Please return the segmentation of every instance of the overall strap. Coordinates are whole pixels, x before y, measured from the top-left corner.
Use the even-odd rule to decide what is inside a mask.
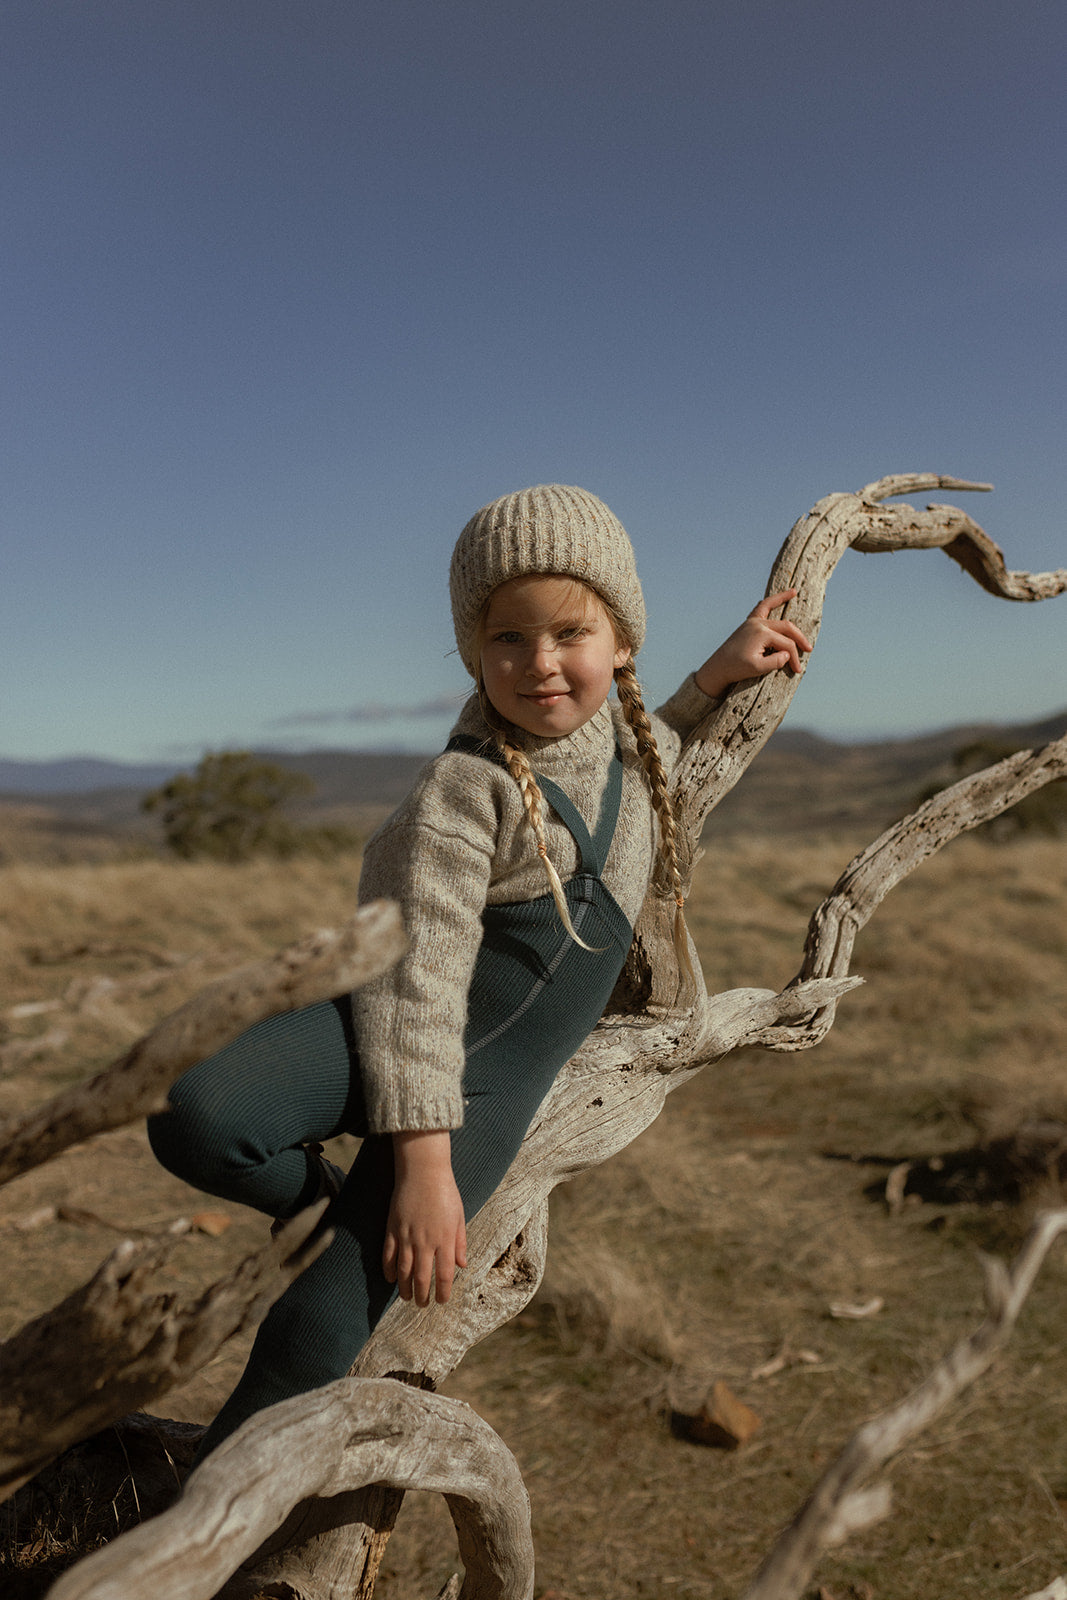
[[[536,774],[539,786],[544,796],[573,836],[580,853],[580,872],[599,877],[603,871],[617,822],[621,801],[623,768],[620,748],[616,743],[609,771],[600,818],[594,837],[590,836],[586,823],[573,802],[559,786],[541,774]],[[447,751],[459,750],[480,756],[506,768],[505,758],[492,741],[480,740],[471,735],[458,734],[452,737],[446,747]]]

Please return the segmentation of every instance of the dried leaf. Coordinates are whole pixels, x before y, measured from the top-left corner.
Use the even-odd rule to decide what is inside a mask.
[[[195,1213],[189,1220],[192,1230],[213,1237],[217,1237],[224,1233],[232,1225],[232,1219],[228,1214],[217,1211],[206,1210]]]

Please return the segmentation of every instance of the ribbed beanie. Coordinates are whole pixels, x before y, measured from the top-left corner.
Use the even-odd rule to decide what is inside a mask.
[[[535,574],[575,577],[591,586],[610,605],[622,622],[635,655],[645,639],[646,615],[632,547],[623,526],[603,502],[582,488],[545,484],[504,496],[481,508],[462,530],[453,553],[450,574],[450,593],[456,637],[461,657],[472,677],[477,675],[476,627],[484,603],[498,585],[513,578]]]

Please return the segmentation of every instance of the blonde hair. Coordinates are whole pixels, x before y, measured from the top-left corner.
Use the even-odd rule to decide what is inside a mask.
[[[694,992],[696,985],[684,915],[685,893],[678,857],[678,834],[666,776],[631,656],[613,674],[624,719],[633,733],[659,828],[658,852],[662,876],[675,903],[673,943],[679,969],[680,991]],[[477,691],[482,714],[496,745],[520,791],[526,820],[531,827],[556,909],[567,932],[583,949],[592,949],[579,936],[573,925],[560,876],[548,853],[543,821],[543,797],[530,761],[515,737],[515,729],[493,706],[484,687],[480,659],[491,595],[484,602],[476,627],[477,653]],[[632,651],[632,644],[618,615],[596,590],[575,577],[572,581],[592,601],[600,605],[611,623],[617,648]]]

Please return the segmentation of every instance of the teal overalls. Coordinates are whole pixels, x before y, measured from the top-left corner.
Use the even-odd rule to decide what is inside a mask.
[[[397,1291],[382,1273],[381,1257],[393,1186],[392,1136],[368,1135],[350,1001],[346,996],[267,1020],[185,1074],[171,1089],[169,1110],[149,1120],[150,1143],[164,1166],[197,1187],[277,1216],[293,1215],[314,1193],[317,1177],[302,1146],[347,1131],[364,1136],[351,1172],[328,1213],[335,1240],[271,1308],[258,1333],[245,1373],[202,1441],[201,1457],[261,1408],[344,1376]],[[539,775],[541,793],[577,841],[581,864],[564,888],[573,924],[589,951],[568,936],[549,893],[535,900],[485,907],[483,937],[472,978],[465,1035],[464,1124],[451,1132],[452,1169],[469,1222],[500,1184],[559,1069],[583,1043],[600,1019],[628,951],[633,930],[600,878],[619,816],[623,764],[616,748],[594,837],[564,791]],[[459,735],[447,746],[499,760],[494,747]]]

